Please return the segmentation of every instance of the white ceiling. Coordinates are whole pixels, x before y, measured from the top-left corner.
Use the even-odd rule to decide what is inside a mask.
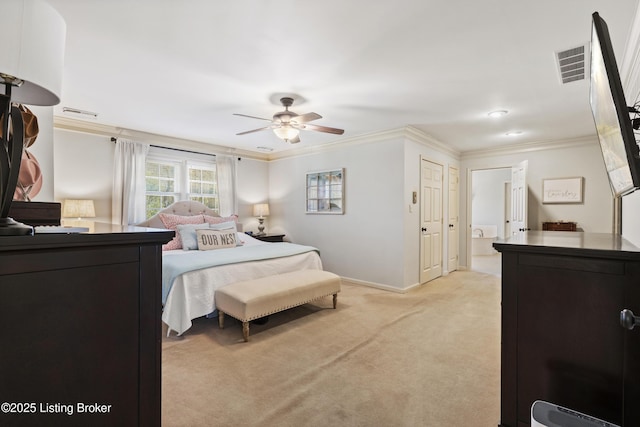
[[[47,0],[64,16],[68,27],[62,100],[53,112],[63,117],[62,106],[97,112],[99,124],[253,151],[263,145],[277,152],[292,147],[268,131],[239,136],[235,133],[269,125],[263,121],[231,115],[237,113],[268,118],[283,109],[278,100],[284,93],[300,97],[290,110],[301,114],[313,111],[324,117],[312,123],[345,129],[343,137],[303,130],[299,147],[331,142],[350,137],[412,125],[460,152],[504,145],[561,140],[595,134],[588,98],[589,79],[561,85],[554,53],[590,42],[591,14],[596,10],[607,21],[620,66],[639,0],[330,0],[320,1],[298,0]],[[506,109],[510,114],[499,120],[487,118],[488,111]],[[508,137],[504,133],[515,130],[524,132],[518,137]]]

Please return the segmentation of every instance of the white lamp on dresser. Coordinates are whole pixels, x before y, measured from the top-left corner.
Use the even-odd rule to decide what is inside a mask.
[[[3,35],[0,47],[0,90],[4,85],[4,94],[0,94],[0,114],[3,118],[1,122],[0,135],[0,235],[28,235],[33,233],[32,227],[14,221],[8,215],[18,178],[23,148],[23,120],[16,104],[22,103],[30,105],[53,106],[60,102],[66,32],[66,25],[61,15],[51,6],[43,0],[3,0],[0,4],[0,26]]]
[[[65,199],[63,204],[62,215],[62,222],[64,226],[81,227],[85,227],[89,228],[89,231],[93,231],[94,227],[94,221],[86,219],[96,217],[95,210],[94,201],[90,199]]]

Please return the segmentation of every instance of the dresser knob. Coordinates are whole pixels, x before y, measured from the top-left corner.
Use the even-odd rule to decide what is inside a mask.
[[[632,330],[635,326],[640,324],[640,317],[634,315],[633,310],[625,309],[620,312],[620,323],[623,328],[630,330]]]

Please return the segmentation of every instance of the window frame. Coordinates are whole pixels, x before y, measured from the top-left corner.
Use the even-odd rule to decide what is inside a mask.
[[[216,167],[215,156],[160,148],[152,146],[145,160],[145,170],[147,162],[171,165],[174,167],[174,192],[151,191],[147,190],[145,185],[145,212],[147,219],[154,214],[167,207],[161,201],[161,206],[150,215],[149,204],[147,198],[150,195],[155,195],[163,197],[173,197],[173,202],[192,200],[192,194],[201,197],[208,193],[191,193],[191,181],[189,173],[190,169],[209,170],[213,172],[213,179],[214,191],[213,196],[216,201],[215,205],[212,209],[219,212],[220,207],[219,190],[217,183],[217,171]]]

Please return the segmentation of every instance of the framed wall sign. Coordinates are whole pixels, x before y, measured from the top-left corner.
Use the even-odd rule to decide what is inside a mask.
[[[583,203],[583,177],[569,177],[565,178],[543,179],[543,203],[549,204],[558,203]]]
[[[344,168],[321,171],[306,173],[306,213],[311,214],[344,214]]]

